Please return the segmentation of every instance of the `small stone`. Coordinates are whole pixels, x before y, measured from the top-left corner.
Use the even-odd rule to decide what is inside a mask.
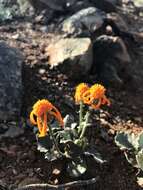
[[[143,177],[137,177],[137,182],[139,186],[143,188]]]
[[[42,26],[42,28],[41,26],[39,30],[44,33],[47,33],[48,31],[48,26]]]
[[[110,128],[108,133],[112,135],[115,135],[115,130],[111,129]]]
[[[52,174],[57,175],[61,174],[60,173],[60,170],[59,170],[55,168],[52,173]]]
[[[142,123],[143,119],[140,117],[134,117],[134,120],[140,123]]]
[[[35,23],[39,23],[42,22],[43,18],[43,15],[42,14],[35,17]]]
[[[107,35],[111,35],[113,32],[112,28],[109,24],[107,27],[106,25],[106,33]]]
[[[37,58],[33,55],[30,55],[26,58],[30,61],[32,61],[36,59]]]
[[[59,179],[55,179],[54,182],[54,184],[58,184],[59,181],[57,180]]]
[[[12,38],[16,40],[21,36],[18,34],[18,33],[14,35],[12,35]]]
[[[14,175],[17,175],[18,174],[17,170],[13,168],[12,171]]]
[[[45,69],[39,69],[39,74],[43,75],[46,71]]]

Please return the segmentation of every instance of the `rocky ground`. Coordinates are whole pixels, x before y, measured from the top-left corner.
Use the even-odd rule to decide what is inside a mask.
[[[33,20],[25,19],[14,20],[1,23],[0,28],[0,39],[6,42],[10,46],[18,48],[23,54],[25,58],[22,75],[24,89],[22,110],[18,123],[17,121],[1,122],[0,141],[0,187],[7,187],[12,188],[32,183],[50,183],[54,184],[67,182],[71,180],[64,174],[56,175],[53,171],[54,168],[59,168],[61,167],[59,163],[52,164],[47,162],[40,153],[36,150],[36,141],[35,136],[32,132],[33,128],[30,123],[28,118],[33,104],[39,99],[45,98],[53,102],[58,107],[64,117],[68,113],[69,113],[77,118],[77,107],[74,103],[74,93],[76,85],[83,81],[93,85],[98,79],[96,75],[88,75],[81,79],[71,79],[68,74],[62,72],[59,67],[55,67],[52,69],[48,64],[48,58],[45,49],[58,34],[52,31],[56,24],[51,23],[47,28],[47,25],[41,21],[41,17],[37,16]],[[143,20],[142,16],[135,13],[128,13],[120,9],[119,13],[124,19],[128,26],[128,30],[136,36],[133,42],[129,37],[125,39],[126,44],[131,58],[131,61],[128,66],[129,76],[123,80],[123,84],[120,86],[107,84],[107,92],[111,102],[111,107],[102,110],[98,116],[92,115],[93,122],[100,122],[101,130],[97,129],[93,126],[89,134],[90,141],[93,145],[98,147],[99,151],[108,160],[108,164],[102,167],[91,167],[87,174],[82,178],[84,179],[98,176],[99,180],[95,186],[88,186],[81,189],[90,189],[109,190],[113,189],[122,190],[136,190],[143,189],[136,183],[136,176],[137,170],[131,167],[126,160],[124,156],[115,145],[113,138],[116,132],[120,130],[131,130],[137,133],[142,130],[143,124],[143,85],[143,66],[142,62],[143,58]],[[14,138],[3,136],[4,132],[10,127],[16,127],[18,125],[21,129],[20,133],[16,134]]]

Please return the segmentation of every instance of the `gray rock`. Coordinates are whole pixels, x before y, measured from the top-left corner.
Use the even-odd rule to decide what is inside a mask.
[[[48,6],[52,9],[59,11],[63,11],[65,6],[66,6],[66,0],[59,0],[61,1],[57,0],[40,0],[40,1]]]
[[[104,0],[111,3],[115,5],[120,5],[122,2],[122,0]]]
[[[1,70],[0,79],[0,120],[8,120],[13,118],[19,116],[21,107],[22,95],[22,72],[21,74],[23,58],[22,54],[16,49],[11,47],[10,47],[4,43],[5,42],[0,41],[0,72]]]
[[[71,15],[74,14],[75,14],[79,11],[83,9],[85,9],[89,7],[95,7],[92,5],[94,4],[88,1],[90,0],[77,0],[79,1],[75,0],[71,0],[73,1],[69,0],[70,2],[70,6],[69,4],[68,10],[70,10]]]
[[[100,76],[101,80],[105,82],[107,84],[112,85],[118,87],[122,86],[124,82],[125,79],[126,81],[129,75],[128,70],[129,63],[132,61],[128,52],[125,44],[121,38],[113,36],[101,35],[103,36],[98,37],[95,42],[93,46],[94,56],[94,63],[92,67],[92,73],[94,73],[94,72]]]
[[[112,22],[113,23],[118,27],[120,31],[128,32],[129,30],[129,28],[127,24],[124,19],[125,18],[121,18],[123,17],[121,16],[117,13],[111,12],[113,13],[109,13],[108,12],[107,17],[108,22]]]
[[[92,63],[92,44],[90,39],[88,38],[64,38],[66,39],[61,39],[56,41],[56,42],[51,43],[46,49],[47,55],[49,58],[49,62],[48,62],[51,66],[52,67],[57,66],[60,64],[62,64],[65,71],[66,72],[70,72],[71,76],[73,74],[74,76],[77,75],[81,76],[83,74],[87,74],[91,67]]]
[[[42,5],[40,6],[43,7],[45,9],[49,8],[55,11],[66,11],[64,10],[72,6],[76,1],[77,0],[29,0],[31,3],[32,1],[32,3],[37,10],[38,6],[38,5]]]
[[[78,12],[65,20],[62,24],[62,31],[68,34],[73,34],[77,35],[82,34],[86,29],[89,32],[94,32],[99,29],[102,25],[104,21],[105,15],[106,17],[105,13],[94,7],[91,7],[84,9]]]
[[[116,6],[116,2],[118,1],[110,0],[99,0],[101,1],[97,0],[90,0],[94,5],[96,7],[101,10],[105,11],[106,12],[116,12],[117,11]]]
[[[23,134],[24,132],[24,128],[20,126],[17,126],[19,125],[15,122],[9,122],[8,124],[4,124],[8,127],[8,129],[5,133],[1,134],[0,135],[0,140],[3,138],[15,138]]]

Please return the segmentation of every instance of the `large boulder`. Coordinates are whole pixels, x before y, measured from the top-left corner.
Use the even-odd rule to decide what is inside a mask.
[[[22,94],[23,90],[22,85],[22,74],[21,70],[22,70],[23,57],[22,55],[17,49],[10,47],[4,43],[5,42],[0,41],[0,98],[0,120],[10,120],[20,115],[21,106],[22,102]]]
[[[122,4],[122,0],[104,0],[111,3],[114,5],[121,5]]]
[[[113,13],[115,12],[112,13],[108,13],[107,15],[107,19],[106,19],[109,24],[111,24],[112,27],[112,24],[115,28],[115,25],[117,29],[118,27],[118,30],[126,32],[130,31],[129,30],[129,28],[123,17],[121,16],[117,13]]]
[[[94,7],[88,7],[88,8],[80,10],[80,11],[68,18],[62,23],[62,31],[66,33],[71,35],[71,34],[76,36],[82,34],[83,34],[84,31],[90,32],[94,32],[100,28],[104,22],[104,18],[106,17],[105,13]]]
[[[42,4],[44,5],[44,8],[48,7],[53,10],[58,11],[65,11],[65,10],[70,8],[71,6],[77,2],[77,0],[28,0],[35,6],[33,7],[37,7],[38,3],[39,5]]]
[[[64,72],[68,73],[72,76],[76,77],[78,76],[79,77],[88,73],[91,68],[92,62],[92,44],[90,39],[88,38],[65,38],[63,39],[57,40],[57,41],[50,44],[46,49],[46,53],[49,58],[49,62],[48,62],[50,65],[52,67],[60,65],[60,66]],[[62,68],[61,66],[62,64]]]
[[[66,0],[59,0],[61,1],[57,0],[38,0],[49,7],[54,10],[61,11],[65,10],[64,9],[65,6],[66,8]]]
[[[126,46],[123,40],[120,38],[116,36],[111,36],[103,35],[99,37],[98,37],[94,43],[93,47],[93,51],[94,63],[91,70],[92,74],[98,74],[99,78],[107,84],[111,86],[112,85],[117,87],[122,86],[124,82],[129,76],[128,68],[129,64],[131,61],[131,59]]]
[[[90,0],[94,5],[96,7],[106,12],[116,12],[117,11],[116,6],[117,5],[119,1],[117,0],[99,0],[101,1],[97,0]]]

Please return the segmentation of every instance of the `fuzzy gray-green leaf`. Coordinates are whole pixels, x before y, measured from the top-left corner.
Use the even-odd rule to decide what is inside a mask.
[[[126,151],[128,152],[124,152],[125,156],[127,160],[133,167],[138,168],[138,165],[136,159],[135,153],[132,151]]]
[[[41,152],[46,152],[52,148],[53,144],[52,139],[51,141],[50,136],[40,137],[37,136],[37,146],[38,144],[37,149]]]
[[[71,177],[78,177],[82,175],[86,172],[87,167],[85,161],[79,157],[79,159],[73,160],[69,163],[67,167],[67,171]]]
[[[136,159],[139,167],[143,172],[143,148],[141,151],[140,150],[136,156]]]
[[[138,151],[139,149],[139,135],[133,134],[135,133],[129,133],[128,131],[127,136],[128,134],[128,139],[129,143],[131,143],[135,150]]]
[[[143,149],[143,132],[141,133],[140,133],[138,142],[139,144],[139,148],[142,149]]]
[[[127,137],[129,137],[127,133],[123,132],[119,132],[121,133],[117,133],[117,135],[115,137],[115,141],[116,145],[120,147],[121,150],[125,150],[128,149],[129,150],[134,148],[130,142],[129,143],[129,138]]]

